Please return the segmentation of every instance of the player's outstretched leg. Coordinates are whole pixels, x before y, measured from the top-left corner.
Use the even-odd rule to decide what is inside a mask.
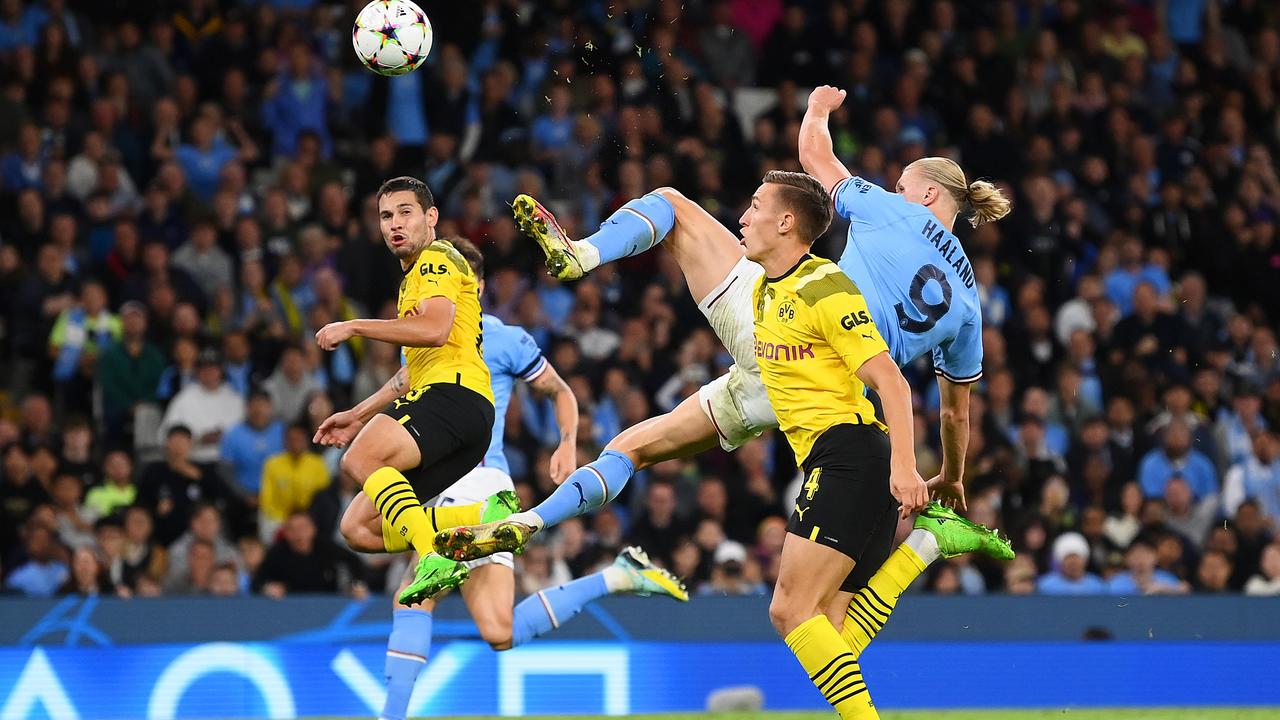
[[[530,511],[516,513],[502,522],[456,528],[435,534],[434,545],[436,552],[456,560],[474,560],[500,551],[519,552],[533,534],[569,518],[587,513],[614,499],[635,473],[661,461],[692,456],[717,444],[718,432],[699,402],[699,395],[695,394],[684,400],[671,413],[648,419],[629,428],[612,440],[598,459],[571,474],[548,498]]]
[[[949,558],[971,552],[980,552],[1001,560],[1013,560],[1014,553],[1008,541],[1000,537],[998,532],[964,518],[953,511],[935,502],[930,502],[916,518],[913,530],[869,580],[867,586],[854,592],[847,608],[841,635],[856,657],[861,653],[884,626],[903,591],[938,557]]]
[[[404,605],[414,605],[448,590],[457,588],[465,582],[469,574],[465,565],[436,553],[429,553],[419,560],[414,579],[399,594],[398,601]],[[469,513],[479,510],[477,519],[483,523],[498,523],[519,510],[519,501],[514,492],[503,490],[489,497],[483,503],[458,506],[451,508],[430,508],[439,522],[444,522],[443,518],[471,520]],[[459,510],[464,512],[456,517],[452,514],[437,511]]]
[[[653,564],[640,547],[627,547],[620,552],[612,565],[599,572],[535,594],[516,605],[512,627],[512,647],[517,646],[557,628],[591,602],[608,594],[629,593],[644,596],[665,595],[686,603],[689,598],[685,586],[671,573]]]
[[[561,280],[578,279],[599,265],[647,251],[663,240],[675,224],[675,210],[667,199],[655,192],[629,201],[602,223],[600,230],[583,240],[576,241],[569,238],[549,210],[528,195],[518,195],[513,202],[513,213],[520,229],[536,240],[546,256],[546,265],[552,275]]]
[[[517,513],[499,522],[457,527],[439,532],[435,539],[436,552],[456,560],[473,560],[499,552],[521,552],[534,533],[569,518],[587,513],[614,499],[636,471],[632,461],[623,453],[607,449],[594,461],[576,470],[545,500],[531,511]]]
[[[388,639],[385,664],[385,674],[387,685],[387,694],[379,720],[405,720],[414,685],[427,660],[431,641],[432,613],[424,608],[397,607],[393,612],[393,627]]]

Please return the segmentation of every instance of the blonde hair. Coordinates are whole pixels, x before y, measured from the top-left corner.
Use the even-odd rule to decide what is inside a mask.
[[[905,168],[903,172],[916,168],[927,177],[940,185],[949,193],[959,209],[963,211],[967,208],[970,212],[969,222],[974,227],[1001,219],[1009,213],[1011,208],[1010,202],[993,183],[983,180],[967,181],[961,167],[953,160],[943,157],[928,157],[914,161]]]

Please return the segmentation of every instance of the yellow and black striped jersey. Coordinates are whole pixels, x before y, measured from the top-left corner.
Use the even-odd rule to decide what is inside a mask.
[[[417,389],[433,383],[447,382],[460,384],[493,401],[490,373],[483,359],[482,348],[483,341],[478,281],[464,257],[448,241],[436,240],[422,250],[406,273],[399,290],[398,301],[398,315],[403,318],[415,314],[421,301],[438,296],[451,300],[457,308],[448,341],[440,347],[403,347],[404,361],[408,371],[410,388]]]
[[[832,426],[845,423],[870,424],[886,429],[875,417],[873,406],[864,394],[864,385],[854,373],[869,359],[888,350],[872,318],[862,293],[834,262],[806,254],[796,266],[779,278],[761,277],[754,294],[755,308],[755,355],[778,422],[793,449],[798,463],[803,463],[817,438]]]

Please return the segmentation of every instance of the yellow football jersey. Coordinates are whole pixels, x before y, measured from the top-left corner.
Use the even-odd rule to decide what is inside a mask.
[[[407,272],[401,284],[398,297],[398,315],[403,318],[415,314],[421,301],[438,296],[451,300],[457,308],[448,341],[440,347],[403,347],[405,365],[408,369],[410,388],[417,389],[429,384],[444,382],[461,384],[493,401],[490,373],[483,360],[482,347],[483,341],[478,281],[464,257],[447,241],[437,240],[424,248]]]
[[[829,428],[843,423],[870,424],[886,429],[875,417],[873,406],[864,394],[864,385],[854,373],[869,359],[888,349],[871,317],[862,293],[834,262],[806,254],[797,266],[779,278],[762,277],[755,290],[755,337],[754,350],[773,409],[799,463],[803,463],[817,438]]]

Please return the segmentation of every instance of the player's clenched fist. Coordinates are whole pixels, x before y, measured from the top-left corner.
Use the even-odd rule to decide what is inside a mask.
[[[810,94],[808,101],[809,108],[818,112],[829,113],[833,111],[841,105],[846,96],[846,91],[828,85],[824,85],[815,88]]]
[[[327,324],[316,333],[316,342],[323,350],[330,351],[349,338],[353,336],[353,330],[348,322],[339,321]]]

